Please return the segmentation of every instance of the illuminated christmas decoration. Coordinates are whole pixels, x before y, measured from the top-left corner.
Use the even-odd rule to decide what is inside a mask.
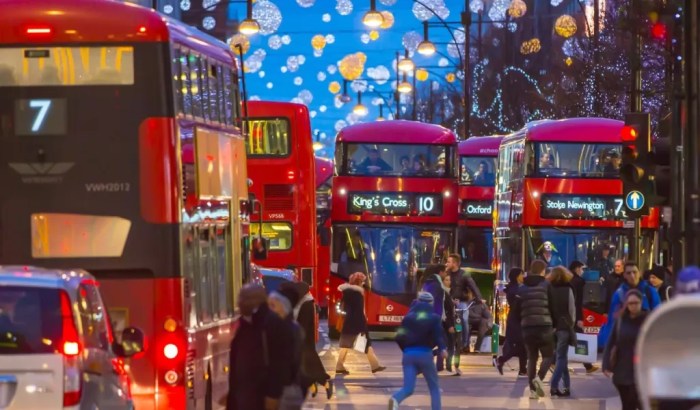
[[[319,34],[312,37],[311,42],[313,49],[318,50],[320,50],[324,48],[326,44],[326,41],[325,36]]]
[[[571,57],[567,57],[565,60],[565,64],[568,66],[571,66],[573,63],[573,59]]]
[[[420,68],[415,71],[416,80],[423,82],[421,81],[425,81],[428,79],[429,75],[428,71],[425,69]]]
[[[515,18],[519,18],[525,15],[527,11],[527,7],[526,3],[522,0],[513,0],[510,5],[508,9],[508,13],[510,17]]]
[[[446,81],[449,83],[453,83],[456,79],[456,77],[454,73],[448,73],[445,77]]]
[[[374,41],[378,39],[379,37],[379,32],[376,30],[372,30],[371,32],[370,30],[369,36],[370,40]]]
[[[278,29],[282,21],[282,15],[279,9],[275,4],[268,0],[258,0],[253,6],[252,15],[253,19],[258,23],[260,28],[259,33],[264,34],[272,34]]]
[[[248,37],[242,34],[234,34],[228,41],[230,48],[234,53],[239,54],[239,50],[238,46],[240,45],[242,49],[243,54],[247,53],[250,48],[250,41]]]
[[[341,89],[341,85],[336,81],[332,81],[331,83],[330,81],[328,88],[329,92],[333,94],[337,94]]]
[[[557,34],[564,38],[568,38],[572,36],[576,33],[577,29],[577,25],[575,20],[572,16],[568,15],[563,15],[558,17],[555,23],[554,29]]]
[[[383,17],[383,21],[380,27],[380,28],[384,29],[388,29],[392,27],[395,21],[394,16],[390,11],[381,11],[381,13]]]
[[[347,80],[351,81],[356,79],[360,77],[364,71],[364,65],[367,59],[366,55],[360,51],[356,53],[347,55],[339,62],[338,67],[342,77]]]
[[[535,38],[522,42],[520,49],[521,54],[525,55],[539,52],[541,48],[541,44],[539,39]]]

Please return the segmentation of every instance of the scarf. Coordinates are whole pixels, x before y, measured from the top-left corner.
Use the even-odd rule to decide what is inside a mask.
[[[290,314],[292,311],[292,306],[290,301],[286,297],[279,293],[275,291],[272,291],[269,296],[270,299],[273,299],[280,302],[283,306],[285,310],[285,316]]]

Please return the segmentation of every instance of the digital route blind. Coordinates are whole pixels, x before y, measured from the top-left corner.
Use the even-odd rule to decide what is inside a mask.
[[[627,219],[623,198],[619,196],[572,195],[542,195],[540,203],[540,212],[543,219],[595,220],[618,220]]]
[[[463,201],[461,207],[461,215],[467,219],[476,220],[492,220],[493,201]]]
[[[66,103],[66,99],[20,99],[15,101],[15,134],[25,136],[64,135],[66,132],[66,120],[67,116]]]
[[[383,215],[404,216],[413,215],[440,216],[443,212],[442,196],[438,194],[393,193],[359,193],[355,192],[349,194],[348,201],[348,213],[353,214],[358,214],[369,213],[377,215]]]

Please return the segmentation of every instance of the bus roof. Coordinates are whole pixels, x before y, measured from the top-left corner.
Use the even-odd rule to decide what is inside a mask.
[[[343,128],[337,135],[336,142],[386,143],[427,144],[435,145],[456,144],[456,137],[452,131],[439,125],[429,124],[419,122],[400,120],[388,121],[376,122],[357,124]]]
[[[326,182],[332,176],[333,172],[333,164],[332,160],[326,158],[320,157],[315,157],[315,166],[316,186],[318,189],[318,186]]]
[[[621,131],[624,124],[622,121],[604,118],[571,118],[567,119],[534,121],[527,124],[524,129],[516,132],[505,137],[503,143],[516,139],[521,138],[525,131],[525,140],[539,142],[579,142],[602,143],[621,143]]]
[[[285,117],[292,118],[295,112],[308,117],[308,106],[301,104],[288,102],[268,101],[255,100],[253,101],[248,101],[248,117],[258,117],[262,118],[266,117],[270,118],[277,117]]]
[[[459,142],[458,151],[460,156],[477,156],[494,157],[498,156],[499,147],[503,137],[501,134],[496,136],[489,136],[471,137],[466,140]]]
[[[235,58],[226,44],[185,24],[162,15],[151,9],[128,3],[109,0],[41,0],[5,0],[0,3],[0,42],[4,44],[32,44],[43,45],[57,43],[121,43],[164,42],[172,40],[228,64],[235,64]]]

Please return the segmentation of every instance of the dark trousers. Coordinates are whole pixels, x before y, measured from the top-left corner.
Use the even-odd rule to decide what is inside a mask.
[[[553,340],[554,340],[551,327],[529,331],[523,330],[523,338],[527,352],[528,360],[527,368],[528,378],[531,390],[535,390],[534,381],[536,374],[543,381],[551,364],[554,349]],[[542,362],[538,371],[536,369],[537,362],[541,353],[542,358]]]
[[[634,384],[630,385],[623,385],[615,384],[615,386],[619,392],[622,404],[622,410],[634,410],[641,409],[641,407],[637,390]]]
[[[446,359],[443,358],[439,351],[436,357],[436,365],[437,371],[442,371],[445,367],[445,363],[447,363],[447,370],[450,371],[452,370],[452,363],[453,357],[455,353],[454,333],[450,333],[443,322],[443,330],[445,337],[447,347],[447,351],[448,355]]]
[[[527,353],[524,345],[522,341],[513,342],[506,338],[503,347],[503,354],[498,359],[499,364],[503,365],[509,360],[514,357],[518,357],[519,361],[519,372],[522,373],[526,372],[527,366]]]
[[[474,329],[476,329],[478,333],[477,334],[477,338],[474,350],[476,351],[480,351],[482,343],[484,338],[488,332],[489,327],[489,323],[487,319],[480,318],[482,319],[471,320],[473,319],[469,319],[469,327],[470,333]]]

